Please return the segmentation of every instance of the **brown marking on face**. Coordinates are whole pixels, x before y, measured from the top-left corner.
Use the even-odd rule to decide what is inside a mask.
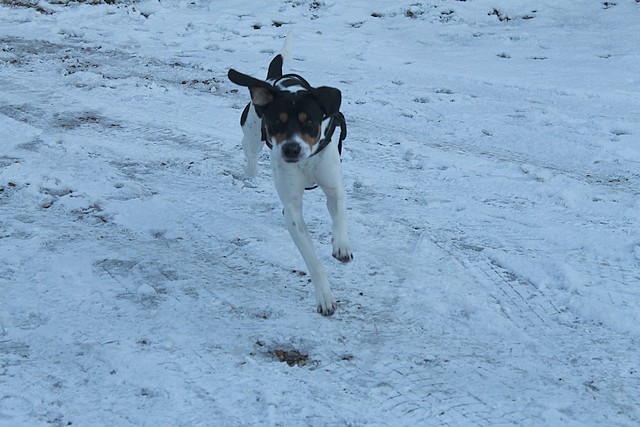
[[[284,112],[282,112],[281,114],[280,112],[279,118],[280,122],[285,123],[287,123],[288,119],[288,113]]]
[[[270,141],[275,138],[275,143],[279,145],[280,144],[286,139],[286,134],[284,133],[278,133],[274,135],[272,135],[267,131],[267,139]]]
[[[306,113],[305,112],[301,112],[298,114],[298,118],[301,123],[307,122],[306,121],[308,117]]]
[[[299,134],[300,138],[308,145],[311,150],[312,151],[313,151],[313,147],[318,143],[320,134],[320,129],[318,129],[318,135],[317,137],[313,137],[308,134],[303,132]],[[300,113],[303,114],[305,113]]]

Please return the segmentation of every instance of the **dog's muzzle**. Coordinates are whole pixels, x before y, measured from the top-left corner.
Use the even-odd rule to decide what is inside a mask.
[[[282,157],[285,161],[290,163],[294,163],[300,160],[301,148],[300,144],[296,142],[287,142],[281,146]]]

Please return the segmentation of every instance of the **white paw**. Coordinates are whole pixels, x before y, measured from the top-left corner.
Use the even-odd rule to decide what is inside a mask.
[[[331,291],[326,292],[322,292],[316,295],[317,305],[317,312],[324,316],[331,316],[335,311],[337,307],[337,304],[333,298]]]
[[[338,260],[344,263],[350,262],[353,258],[352,248],[348,242],[339,243],[335,239],[333,242],[333,251],[332,256]]]
[[[257,164],[255,163],[250,163],[248,162],[245,167],[245,179],[249,179],[254,178],[257,174]]]

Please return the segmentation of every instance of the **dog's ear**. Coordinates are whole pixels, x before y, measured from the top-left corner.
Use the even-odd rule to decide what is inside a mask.
[[[231,68],[228,73],[228,77],[230,81],[238,85],[245,87],[257,86],[261,86],[272,87],[269,83],[239,72]]]
[[[312,89],[312,94],[319,100],[325,111],[325,115],[328,117],[333,115],[339,112],[340,107],[341,103],[341,93],[338,89],[330,87],[323,86],[318,88]]]
[[[238,72],[231,68],[228,73],[228,77],[230,81],[238,85],[249,88],[253,105],[260,107],[262,107],[273,101],[276,90],[272,85],[266,82]]]
[[[282,77],[283,73],[282,74],[283,59],[282,55],[278,53],[272,60],[269,66],[267,80],[274,80],[278,78]]]
[[[273,88],[269,87],[255,86],[249,86],[252,104],[258,107],[264,107],[273,101],[275,92]]]

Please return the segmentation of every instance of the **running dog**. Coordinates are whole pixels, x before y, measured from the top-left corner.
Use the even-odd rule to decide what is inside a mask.
[[[332,233],[333,257],[344,263],[351,261],[353,256],[347,228],[346,211],[346,197],[342,181],[341,152],[342,142],[346,136],[346,123],[340,110],[341,92],[336,88],[324,86],[314,88],[301,76],[294,74],[282,74],[283,54],[277,54],[271,62],[266,80],[259,80],[230,68],[228,76],[231,82],[249,89],[251,100],[241,115],[241,125],[243,133],[242,147],[247,161],[245,173],[248,178],[256,176],[258,155],[265,144],[271,149],[270,158],[276,190],[284,206],[284,218],[291,237],[306,263],[315,291],[318,312],[326,317],[332,315],[337,308],[324,267],[315,252],[310,234],[303,218],[303,194],[305,190],[319,186],[326,196],[328,210],[332,219]]]

